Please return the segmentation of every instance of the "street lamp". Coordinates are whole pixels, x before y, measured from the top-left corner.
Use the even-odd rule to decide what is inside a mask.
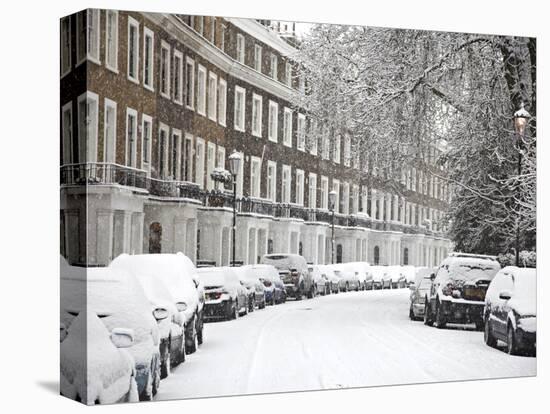
[[[331,215],[331,263],[334,264],[334,231],[334,222],[335,206],[337,193],[333,190],[329,192],[329,208],[332,214]]]
[[[232,266],[235,266],[236,240],[236,198],[237,180],[237,176],[239,172],[242,160],[242,157],[235,149],[229,157],[229,166],[233,179],[233,211],[232,234]]]
[[[519,179],[521,172],[522,157],[521,146],[527,124],[531,116],[528,111],[525,110],[523,101],[519,110],[514,113],[514,123],[516,134],[518,154],[517,174]],[[518,211],[518,215],[516,219],[516,242],[515,240],[516,248],[516,256],[515,258],[516,264],[519,268],[520,235],[520,217]],[[521,189],[518,185],[518,191],[521,191]]]

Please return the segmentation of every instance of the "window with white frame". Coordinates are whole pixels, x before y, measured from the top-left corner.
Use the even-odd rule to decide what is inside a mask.
[[[276,162],[272,161],[267,161],[267,169],[266,192],[266,198],[276,203],[276,190],[277,170],[277,166]]]
[[[183,152],[184,156],[183,161],[184,162],[183,169],[183,180],[189,182],[193,181],[193,157],[194,153],[193,142],[193,135],[186,133],[185,138]]]
[[[270,59],[270,75],[273,79],[277,80],[277,72],[278,60],[277,55],[276,55],[273,53],[272,52]]]
[[[153,31],[146,27],[144,27],[143,64],[143,83],[146,88],[153,91],[154,59],[154,35]]]
[[[60,52],[61,59],[61,63],[60,67],[61,71],[61,76],[66,75],[71,69],[72,64],[71,59],[71,16],[68,16],[61,19],[61,27],[60,31],[61,35],[61,54]]]
[[[252,106],[252,135],[258,137],[262,137],[262,96],[253,93]]]
[[[335,191],[336,195],[335,200],[334,211],[337,213],[341,212],[340,211],[340,184],[339,180],[333,179],[332,186],[332,191]]]
[[[413,166],[412,171],[411,188],[412,191],[416,191],[417,190],[416,186],[417,178],[417,173],[415,168]]]
[[[87,59],[96,63],[100,63],[99,57],[100,43],[100,9],[87,9],[87,50],[86,48],[87,55]]]
[[[234,126],[235,130],[243,132],[245,131],[245,96],[246,92],[244,88],[235,85],[235,98],[234,103],[235,107],[234,116]]]
[[[159,157],[158,155],[159,163],[159,175],[162,180],[168,177],[168,139],[169,129],[166,125],[161,123],[159,126]]]
[[[196,165],[195,172],[195,183],[199,185],[200,188],[204,188],[204,178],[205,156],[205,141],[200,138],[196,138],[196,156],[195,165]]]
[[[316,208],[317,206],[317,175],[313,173],[309,173],[309,187],[308,200],[308,204],[309,208]]]
[[[197,16],[198,28],[197,32],[198,31],[201,35],[204,35],[204,16]]]
[[[174,61],[173,68],[174,72],[173,79],[174,77],[173,91],[174,101],[179,104],[183,104],[183,55],[179,50],[174,50]]]
[[[138,76],[139,52],[139,24],[136,20],[131,17],[128,17],[128,62],[127,73],[128,79],[134,82],[139,83]]]
[[[217,115],[217,109],[218,101],[217,97],[218,85],[218,79],[216,74],[212,72],[209,72],[208,91],[208,118],[216,123]]]
[[[353,164],[353,168],[359,170],[360,170],[361,151],[360,150],[358,147],[358,144],[356,144],[353,149],[352,156]]]
[[[245,62],[245,39],[243,35],[241,34],[237,34],[237,45],[236,50],[237,54],[236,58],[240,63],[244,64]]]
[[[172,180],[180,181],[181,163],[181,131],[177,129],[173,129],[170,136],[169,153],[169,173]]]
[[[291,87],[292,85],[292,67],[290,62],[286,62],[285,69],[285,82],[287,86]]]
[[[283,165],[282,170],[282,181],[281,202],[284,203],[290,203],[291,191],[291,166],[287,165]]]
[[[295,200],[296,204],[301,205],[305,204],[304,203],[304,171],[299,169],[296,169],[296,191]]]
[[[221,169],[225,169],[225,148],[218,145],[217,148],[216,163],[216,167]],[[217,189],[219,190],[223,190],[224,188],[224,184],[220,182],[218,183],[217,184]]]
[[[193,110],[194,108],[194,72],[195,64],[193,59],[186,57],[185,83],[185,103],[187,108]]]
[[[78,113],[78,136],[79,158],[79,163],[93,163],[97,161],[98,126],[98,103],[99,99],[97,94],[90,92],[86,92],[78,97],[77,103]]]
[[[206,167],[206,189],[210,191],[214,189],[215,183],[211,176],[211,174],[215,167],[216,159],[216,145],[212,142],[208,142],[207,146]]]
[[[250,158],[251,162],[250,167],[250,196],[253,197],[260,198],[261,169],[261,160],[257,157],[251,156]]]
[[[361,189],[361,211],[366,214],[367,212],[368,214],[368,187],[366,186],[362,186]]]
[[[73,121],[72,100],[62,107],[62,138],[63,142],[62,147],[63,154],[62,161],[64,165],[72,164],[73,156],[72,152],[73,144]]]
[[[349,214],[349,210],[350,192],[350,187],[349,183],[345,182],[342,185],[342,213],[345,214]]]
[[[236,187],[237,192],[237,196],[241,197],[243,196],[244,176],[244,169],[243,162],[241,162],[241,165],[238,172],[237,177],[237,183]],[[241,160],[244,160],[244,154],[241,152],[237,153],[241,156]]]
[[[109,163],[116,163],[116,136],[117,124],[116,126],[117,118],[117,104],[113,101],[105,98],[104,103],[104,162]]]
[[[136,167],[137,145],[137,117],[138,119],[137,111],[131,108],[127,108],[126,121],[126,158],[125,165],[132,167]]]
[[[142,116],[142,168],[150,172],[151,159],[152,141],[152,132],[153,130],[152,117],[144,114]]]
[[[289,108],[284,107],[283,129],[283,145],[291,147],[292,145],[292,110]]]
[[[318,134],[319,130],[318,128],[318,124],[316,120],[310,120],[309,126],[308,137],[308,146],[310,154],[315,155],[317,155],[318,151]]]
[[[273,142],[278,142],[278,105],[276,102],[269,100],[268,123],[268,139]]]
[[[351,165],[351,139],[349,135],[345,133],[344,138],[344,165],[348,167]]]
[[[86,22],[87,18],[87,10],[76,13],[76,65],[80,64],[86,59],[87,49],[87,26]]]
[[[301,93],[305,93],[306,82],[305,81],[305,77],[302,73],[299,78],[299,90]]]
[[[114,10],[106,10],[106,26],[105,30],[106,34],[105,57],[105,62],[107,68],[113,71],[118,72],[118,11]]]
[[[330,157],[330,141],[328,132],[328,128],[324,125],[321,130],[322,148],[322,158],[328,160]]]
[[[165,97],[169,99],[170,97],[170,57],[171,49],[169,44],[162,40],[161,45],[160,67],[159,74],[160,78],[159,83],[160,94]]]
[[[226,118],[227,96],[227,84],[224,79],[220,78],[218,88],[218,123],[223,126],[226,126]]]
[[[304,114],[298,114],[297,131],[297,149],[305,152],[306,125],[306,118]]]
[[[355,184],[352,187],[351,201],[352,200],[351,214],[357,214],[359,211],[360,202],[359,187],[359,186]]]
[[[216,18],[214,17],[210,17],[210,34],[209,32],[210,38],[210,42],[213,43],[215,42],[216,26]]]
[[[206,68],[199,64],[198,67],[198,75],[197,82],[198,80],[197,103],[197,112],[201,115],[206,115],[206,89],[207,77]]]
[[[334,141],[333,156],[333,160],[334,162],[339,164],[340,163],[341,155],[341,137],[338,133],[338,135],[336,135]]]
[[[328,209],[328,200],[329,186],[329,182],[328,177],[325,176],[321,176],[320,197],[321,209]]]
[[[254,51],[254,67],[256,71],[261,72],[262,70],[262,47],[256,43]]]

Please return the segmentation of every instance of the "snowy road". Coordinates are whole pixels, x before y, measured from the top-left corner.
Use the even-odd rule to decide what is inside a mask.
[[[345,293],[285,304],[260,310],[234,321],[210,323],[205,326],[205,342],[198,352],[188,356],[185,363],[174,369],[170,377],[163,381],[156,399],[161,400],[179,398],[368,386],[536,375],[536,358],[510,356],[501,351],[487,347],[483,341],[483,333],[471,330],[455,329],[439,330],[408,319],[408,289],[392,290]]]

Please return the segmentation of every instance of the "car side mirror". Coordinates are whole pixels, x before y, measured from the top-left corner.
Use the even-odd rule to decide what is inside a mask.
[[[64,342],[63,341],[66,337],[68,335],[68,331],[66,325],[63,323],[61,323],[60,326],[60,342]]]
[[[433,282],[435,279],[436,275],[435,273],[431,273],[430,278],[431,281]]]
[[[132,346],[134,342],[134,330],[132,329],[118,328],[114,328],[111,333],[111,340],[117,348],[127,348]]]
[[[508,291],[503,291],[499,293],[499,298],[503,300],[509,300],[511,297],[512,296],[510,292]]]
[[[182,301],[183,302],[178,302],[176,303],[176,307],[178,311],[178,312],[182,312],[186,310],[187,309],[187,305],[186,303]]]
[[[158,322],[167,318],[169,314],[167,310],[167,309],[159,307],[160,308],[155,308],[153,311],[153,315]]]

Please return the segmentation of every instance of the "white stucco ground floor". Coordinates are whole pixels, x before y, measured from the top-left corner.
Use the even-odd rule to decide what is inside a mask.
[[[196,263],[206,263],[218,265],[229,265],[232,255],[232,209],[227,207],[206,207],[199,199],[152,196],[145,191],[129,187],[93,185],[95,186],[63,187],[61,193],[61,252],[72,264],[85,264],[89,266],[105,266],[119,254],[162,253],[183,252]],[[409,229],[405,226],[385,226],[375,220],[370,227],[335,225],[333,231],[331,223],[290,217],[276,217],[265,214],[239,212],[236,217],[235,252],[236,262],[247,264],[258,263],[262,255],[268,253],[298,253],[303,255],[308,262],[319,264],[330,263],[334,254],[334,262],[367,261],[372,264],[390,265],[405,264],[420,266],[436,266],[447,254],[452,243],[447,239],[419,229]],[[334,243],[330,242],[334,231]]]

